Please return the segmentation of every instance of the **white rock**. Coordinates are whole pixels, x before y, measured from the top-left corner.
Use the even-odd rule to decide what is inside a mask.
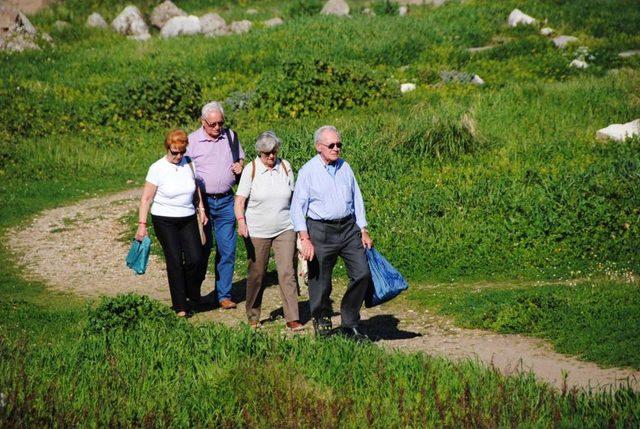
[[[540,30],[540,34],[544,36],[548,36],[552,34],[555,31],[551,28],[549,27],[545,27]]]
[[[215,13],[209,13],[204,15],[199,18],[202,33],[203,33],[209,36],[214,36],[225,35],[229,34],[229,30],[225,21],[219,14]]]
[[[575,59],[568,65],[571,67],[582,69],[586,69],[589,66],[585,61],[577,59]]]
[[[69,22],[58,20],[56,22],[55,20],[54,27],[58,30],[62,30],[70,26]]]
[[[475,85],[484,85],[485,83],[485,82],[481,77],[476,74],[475,74],[471,80],[470,83],[474,84]]]
[[[495,45],[486,45],[488,46],[466,48],[468,49],[466,50],[471,53],[475,53],[484,51],[489,50],[495,48]]]
[[[408,12],[408,7],[406,6],[400,6],[398,10],[399,17],[400,16],[406,16]]]
[[[183,35],[195,35],[201,33],[201,27],[199,17],[191,15],[186,17],[182,16],[177,16],[170,19],[165,23],[161,30],[161,36],[164,38],[168,38]]]
[[[523,13],[523,12],[518,9],[514,9],[510,14],[508,18],[508,23],[510,27],[515,27],[519,25],[527,25],[532,24],[537,21],[532,17]]]
[[[400,87],[401,92],[404,93],[412,91],[416,89],[416,85],[412,83],[402,83]]]
[[[146,37],[145,35],[149,34],[149,30],[145,22],[141,13],[137,7],[132,5],[129,5],[112,21],[111,26],[115,31],[123,35],[136,36],[135,40],[140,40]]]
[[[375,12],[369,8],[365,8],[362,10],[362,14],[367,16],[371,17],[375,16]]]
[[[629,58],[633,56],[640,55],[640,50],[628,50],[630,51],[625,51],[618,54],[619,57],[624,58]]]
[[[257,14],[259,12],[256,9],[252,8],[248,9],[247,8],[246,14],[253,15]]]
[[[26,16],[19,10],[4,6],[0,6],[0,50],[6,50],[20,52],[29,49],[40,49],[36,42],[37,32],[36,28],[32,25]]]
[[[90,28],[107,28],[108,26],[107,22],[104,19],[99,13],[94,12],[88,17],[86,22],[86,26]]]
[[[573,36],[562,35],[552,39],[552,40],[556,47],[560,48],[564,48],[569,44],[577,42],[579,40],[578,38]]]
[[[263,22],[265,27],[274,27],[283,24],[284,22],[281,18],[277,17],[270,19]]]
[[[328,0],[325,4],[320,13],[324,15],[348,16],[350,11],[349,5],[343,0]]]
[[[230,24],[230,29],[232,33],[239,34],[245,33],[251,30],[252,25],[251,21],[246,20],[242,20],[240,21],[235,21]]]
[[[178,17],[185,17],[188,15],[183,10],[177,7],[174,3],[169,0],[167,0],[155,7],[151,14],[150,21],[152,25],[158,28],[162,28],[171,18]]]
[[[609,139],[617,141],[623,141],[627,138],[635,136],[640,135],[640,118],[635,120],[624,124],[612,124],[605,128],[601,129],[596,132],[596,137],[600,139]]]

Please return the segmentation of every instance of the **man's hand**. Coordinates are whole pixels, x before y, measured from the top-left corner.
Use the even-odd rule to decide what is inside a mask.
[[[231,168],[234,174],[238,175],[242,173],[242,162],[240,161],[232,164]]]
[[[363,228],[362,233],[362,244],[365,249],[371,249],[373,246],[373,242],[369,235],[367,230]]]
[[[300,239],[301,241],[301,248],[300,253],[304,260],[310,261],[314,258],[315,254],[314,247],[308,235],[304,236],[301,235]]]

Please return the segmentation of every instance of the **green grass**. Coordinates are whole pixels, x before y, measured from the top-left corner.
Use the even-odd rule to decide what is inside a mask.
[[[284,15],[286,24],[269,30],[257,27],[248,34],[217,39],[190,37],[136,43],[110,32],[83,28],[86,16],[95,9],[111,21],[126,2],[68,0],[32,18],[35,25],[53,35],[56,47],[18,54],[0,53],[0,224],[2,234],[44,209],[133,186],[141,186],[148,166],[162,155],[162,137],[170,127],[196,128],[198,119],[184,114],[207,100],[244,100],[281,71],[283,62],[322,60],[346,70],[365,70],[392,83],[417,82],[419,89],[406,95],[365,98],[362,106],[329,111],[312,106],[304,118],[274,119],[269,106],[227,109],[227,121],[237,130],[248,155],[253,156],[253,138],[271,128],[284,140],[282,154],[297,169],[313,155],[312,134],[318,126],[331,122],[343,131],[344,156],[354,168],[365,197],[370,228],[378,249],[412,282],[455,282],[427,290],[415,288],[416,305],[435,307],[465,325],[548,337],[560,350],[603,363],[639,367],[637,286],[595,281],[568,287],[552,286],[474,293],[459,284],[476,280],[515,282],[639,272],[640,139],[617,143],[595,141],[596,129],[640,117],[640,58],[619,59],[617,52],[640,47],[640,11],[633,0],[562,2],[554,0],[483,2],[449,2],[441,8],[411,8],[409,17],[381,16],[371,19],[358,14],[366,2],[352,1],[353,19],[312,16],[288,18],[293,2],[259,1],[177,1],[187,12],[199,14],[214,9],[228,20],[243,19],[249,6],[258,9],[257,20]],[[213,326],[176,325],[170,329],[151,322],[131,331],[116,331],[104,336],[83,333],[87,318],[82,300],[48,291],[42,284],[27,282],[4,246],[0,271],[0,392],[9,396],[0,425],[193,426],[385,426],[636,426],[640,417],[637,395],[624,391],[614,394],[554,393],[529,378],[505,378],[471,364],[454,365],[443,360],[386,353],[369,346],[357,347],[341,342],[286,341]],[[506,17],[517,6],[563,33],[576,35],[595,57],[585,72],[567,68],[574,50],[559,51],[534,28],[507,28]],[[201,84],[179,108],[138,113],[135,98],[180,90],[167,75],[181,76]],[[440,71],[477,73],[488,83],[483,87],[440,83]],[[497,44],[495,49],[471,55],[467,47]],[[75,24],[62,32],[52,28],[58,18]],[[142,0],[136,2],[146,14],[155,2]],[[237,263],[241,273],[245,266],[241,244]],[[334,103],[341,92],[332,91],[326,104]]]
[[[415,288],[410,293],[410,298],[424,306],[436,309],[441,314],[452,316],[457,324],[464,327],[488,329],[503,333],[519,333],[541,337],[549,340],[559,351],[606,365],[627,366],[640,369],[640,338],[637,334],[640,327],[640,288],[638,283],[619,283],[602,281],[582,281],[577,283],[533,286],[510,287],[458,285]]]
[[[219,325],[193,326],[170,315],[138,318],[136,324],[93,332],[95,324],[136,307],[136,299],[126,298],[111,308],[111,312],[99,311],[73,343],[51,344],[47,348],[31,343],[16,344],[0,339],[0,391],[5,392],[5,406],[0,409],[0,418],[9,426],[57,425],[117,426],[332,427],[426,427],[457,426],[474,427],[525,426],[598,427],[604,425],[627,428],[638,424],[640,416],[636,394],[623,389],[615,395],[570,391],[558,392],[536,382],[531,376],[507,377],[471,362],[455,364],[440,358],[430,358],[420,354],[390,354],[373,345],[358,345],[340,339],[318,342],[306,337],[287,339],[259,334],[247,329],[229,329]]]

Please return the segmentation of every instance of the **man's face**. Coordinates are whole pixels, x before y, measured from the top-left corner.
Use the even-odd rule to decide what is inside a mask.
[[[330,130],[326,130],[321,134],[320,138],[320,142],[316,144],[316,148],[321,157],[326,162],[331,163],[336,161],[340,158],[341,148],[342,144],[338,135],[338,134]]]
[[[221,134],[224,123],[224,117],[221,112],[217,111],[210,111],[204,118],[200,118],[205,131],[210,137],[214,138],[218,138]]]

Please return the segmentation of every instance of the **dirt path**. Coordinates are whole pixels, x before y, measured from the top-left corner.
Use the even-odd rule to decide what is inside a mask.
[[[134,292],[168,302],[169,296],[164,265],[155,257],[151,256],[147,273],[138,277],[125,266],[124,260],[128,246],[118,241],[118,237],[126,228],[119,219],[137,207],[140,190],[131,190],[104,197],[88,199],[76,204],[46,211],[38,215],[29,224],[9,232],[6,237],[10,248],[18,257],[19,262],[32,279],[44,281],[54,289],[78,294],[87,297]],[[562,387],[564,370],[568,373],[567,386],[606,388],[618,385],[628,378],[637,389],[640,379],[640,371],[616,368],[602,368],[597,365],[557,353],[544,341],[516,335],[502,335],[484,331],[461,329],[454,326],[448,320],[425,311],[420,313],[413,310],[402,296],[390,304],[363,312],[363,327],[380,345],[404,351],[420,351],[455,359],[476,358],[508,374],[523,370],[532,370],[538,378],[558,387]],[[271,286],[265,290],[263,307],[264,329],[278,330],[285,324],[277,315],[282,313],[277,287]],[[244,305],[235,310],[224,311],[217,309],[196,314],[194,321],[199,322],[213,320],[235,325],[244,322]],[[307,290],[303,288],[300,300],[303,319],[308,321]],[[243,281],[239,279],[234,285],[234,297],[243,300]],[[211,291],[213,282],[209,277],[203,287],[203,294]],[[339,297],[345,285],[338,283],[334,296]],[[339,324],[339,316],[335,316],[334,324]],[[308,327],[305,332],[311,333],[312,329]]]

